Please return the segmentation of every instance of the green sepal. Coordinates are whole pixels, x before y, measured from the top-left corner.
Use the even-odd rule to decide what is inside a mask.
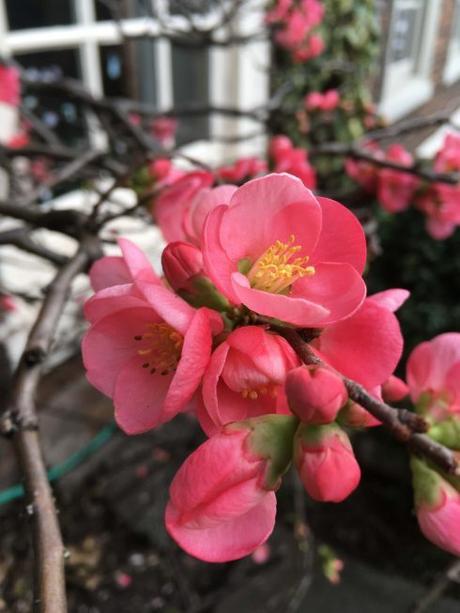
[[[431,438],[443,445],[455,450],[460,450],[460,419],[453,417],[436,423],[429,429],[428,434]]]
[[[264,476],[263,487],[269,490],[274,490],[278,489],[282,477],[288,469],[292,460],[294,434],[299,423],[297,417],[286,415],[268,414],[227,425],[226,429],[250,429],[246,442],[249,452],[257,457],[267,460],[267,468]]]
[[[435,470],[431,469],[425,461],[412,455],[410,463],[412,474],[412,481],[414,490],[415,506],[425,505],[434,506],[439,502],[440,490],[443,480],[442,478]]]
[[[181,289],[177,293],[187,302],[196,308],[199,308],[205,306],[218,311],[226,311],[230,306],[230,304],[223,294],[221,294],[210,280],[209,278],[201,275],[197,275],[188,281],[189,290]]]

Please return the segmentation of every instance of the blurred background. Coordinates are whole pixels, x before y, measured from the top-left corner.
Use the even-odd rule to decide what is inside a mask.
[[[54,186],[45,173],[48,153],[110,151],[114,165],[130,156],[129,141],[116,135],[119,127],[93,103],[82,105],[82,90],[94,100],[114,100],[143,132],[151,118],[173,117],[176,125],[162,146],[181,155],[182,163],[221,167],[243,157],[265,158],[269,135],[286,133],[297,146],[313,151],[328,142],[351,143],[373,129],[396,128],[406,121],[421,122],[423,128],[399,133],[397,140],[422,161],[434,157],[448,131],[460,126],[460,0],[324,0],[325,14],[321,29],[325,53],[306,62],[294,61],[265,29],[265,12],[272,4],[254,0],[0,0],[0,57],[21,69],[22,93],[18,108],[0,101],[0,156],[0,198],[28,198],[32,191],[40,208],[90,210],[109,176],[83,177]],[[436,583],[452,559],[423,539],[415,521],[406,452],[382,430],[356,436],[354,442],[364,476],[358,491],[345,503],[318,505],[307,499],[294,478],[286,480],[279,497],[279,523],[266,548],[233,565],[206,565],[187,556],[168,538],[163,527],[163,512],[172,475],[202,435],[193,420],[183,416],[152,433],[128,439],[112,423],[112,404],[86,383],[78,348],[84,325],[79,309],[89,291],[86,278],[78,278],[59,330],[58,339],[39,391],[40,422],[47,462],[51,468],[68,557],[69,609],[77,613],[248,611],[338,613],[453,612],[460,611],[459,577]],[[319,190],[353,206],[367,230],[372,262],[366,281],[371,293],[391,287],[406,287],[413,295],[399,314],[408,352],[419,342],[449,330],[460,330],[460,232],[440,242],[426,234],[420,213],[412,209],[396,216],[374,208],[370,195],[351,193],[341,161],[321,154],[315,160]],[[54,268],[46,259],[0,242],[0,295],[14,298],[0,309],[0,398],[6,398],[11,374]],[[8,442],[0,439],[0,611],[19,613],[31,611],[31,560],[27,521],[16,463]],[[157,268],[163,243],[160,234],[141,216],[116,219],[107,230],[107,250],[114,253],[113,238],[120,234],[132,238],[148,252]],[[312,120],[298,104],[308,92],[336,88],[349,103],[325,122]],[[36,235],[41,247],[51,247],[64,257],[74,250],[73,239],[43,228]],[[130,206],[136,199],[136,184],[117,187],[113,206]],[[432,603],[425,596],[432,585],[443,587]],[[11,151],[22,137],[31,154]],[[0,228],[8,231],[16,225],[2,216]],[[334,577],[343,564],[340,582]]]

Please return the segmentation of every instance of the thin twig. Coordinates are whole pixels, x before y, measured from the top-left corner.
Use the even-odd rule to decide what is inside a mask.
[[[378,400],[372,396],[358,383],[342,375],[349,397],[363,407],[376,418],[399,440],[406,443],[413,451],[422,455],[429,459],[447,473],[460,475],[460,467],[452,451],[436,442],[425,434],[420,433],[427,430],[425,420],[416,414],[404,409],[398,409]],[[305,364],[322,365],[322,361],[314,352],[308,343],[304,341],[298,332],[291,328],[275,326],[276,331],[286,339],[300,358]]]
[[[410,610],[410,613],[424,613],[440,598],[447,589],[452,581],[460,582],[460,559],[455,559],[445,570],[428,590],[414,605]]]

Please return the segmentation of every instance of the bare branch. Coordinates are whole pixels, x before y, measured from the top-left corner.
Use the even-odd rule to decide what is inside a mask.
[[[452,451],[436,442],[426,435],[420,433],[427,430],[425,420],[416,414],[404,409],[398,409],[378,400],[372,396],[358,383],[341,375],[346,387],[350,398],[359,404],[380,421],[399,441],[406,442],[413,451],[426,457],[447,473],[460,475],[460,467]],[[298,332],[291,328],[275,326],[274,329],[288,341],[302,361],[306,364],[319,365],[324,364],[313,351],[308,343],[304,341]]]

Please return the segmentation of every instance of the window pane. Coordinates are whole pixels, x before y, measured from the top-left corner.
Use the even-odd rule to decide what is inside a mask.
[[[103,81],[104,94],[108,96],[123,97],[133,97],[130,90],[132,81],[134,97],[145,103],[154,105],[156,101],[156,88],[155,65],[154,61],[155,45],[154,41],[146,39],[130,43],[131,49],[128,61],[131,67],[131,74],[127,73],[122,45],[108,46],[101,46],[100,51],[100,57]]]
[[[6,7],[10,30],[15,30],[44,27],[58,25],[67,25],[75,22],[73,7],[73,2],[70,0],[6,0]]]
[[[390,51],[390,61],[395,62],[407,59],[412,59],[416,42],[418,17],[419,17],[420,8],[396,8],[392,28],[391,44]]]
[[[86,124],[83,114],[71,99],[66,100],[51,94],[34,92],[24,96],[24,104],[49,127],[55,131],[68,145],[78,145],[87,141]],[[61,75],[78,79],[80,78],[80,68],[78,51],[74,49],[62,49],[44,52],[40,52],[17,55],[16,59],[23,67],[27,69],[31,76],[39,76],[49,78],[55,78]]]
[[[218,4],[218,0],[169,0],[169,10],[170,14],[175,15],[200,14],[205,14]]]
[[[125,8],[118,2],[119,6],[122,8],[121,15],[123,18],[152,16],[151,5],[152,0],[131,0],[125,3]],[[96,18],[99,21],[111,21],[115,18],[117,18],[102,0],[95,0]],[[129,11],[127,15],[126,11]]]
[[[195,49],[180,47],[173,44],[172,51],[174,105],[178,107],[191,106],[206,106],[209,102],[209,57],[206,49]],[[209,121],[207,115],[199,117],[191,117],[181,123],[179,118],[177,140],[179,144],[209,137]]]

